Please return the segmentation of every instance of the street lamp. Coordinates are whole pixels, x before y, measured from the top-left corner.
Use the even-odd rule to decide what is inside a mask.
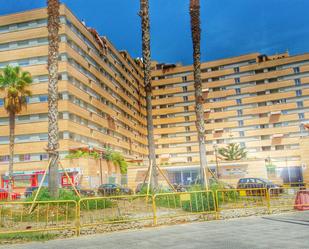
[[[215,154],[216,164],[216,173],[218,180],[219,178],[219,171],[218,156],[217,151],[218,147],[216,142],[213,142],[213,146]]]

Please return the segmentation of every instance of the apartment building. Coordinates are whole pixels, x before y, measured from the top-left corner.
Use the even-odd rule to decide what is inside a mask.
[[[309,135],[304,125],[309,123],[309,54],[291,56],[287,53],[272,55],[255,53],[236,57],[202,63],[202,74],[206,129],[206,143],[208,166],[219,173],[220,179],[234,184],[240,177],[262,177],[281,182],[309,180]],[[147,143],[146,115],[143,82],[143,74],[140,61],[132,59],[126,51],[118,51],[106,37],[102,37],[93,29],[78,20],[67,7],[61,5],[60,49],[59,64],[59,105],[60,155],[62,162],[74,179],[79,179],[83,174],[85,182],[91,182],[90,186],[97,186],[102,175],[117,174],[117,170],[104,166],[104,173],[96,162],[85,160],[78,162],[65,159],[71,150],[82,148],[95,148],[99,150],[109,147],[120,152],[131,162],[139,162],[142,166],[129,167],[129,185],[133,186],[142,181],[146,173]],[[28,100],[28,108],[17,117],[16,126],[15,164],[14,168],[16,182],[23,186],[32,182],[37,183],[41,177],[47,164],[48,155],[45,150],[47,142],[47,87],[48,83],[47,60],[48,49],[46,8],[13,14],[0,17],[0,69],[8,64],[21,66],[23,70],[29,71],[34,79],[31,89],[33,95]],[[195,121],[192,65],[186,66],[153,62],[152,82],[153,86],[153,108],[157,162],[168,175],[172,182],[187,184],[194,182],[198,176],[199,160]],[[8,141],[8,118],[3,106],[3,93],[0,93],[0,171],[3,187],[7,178],[9,154]],[[236,162],[229,162],[219,159],[217,149],[226,146],[230,143],[237,143],[248,152],[247,158]]]
[[[93,29],[87,28],[84,23],[79,21],[66,6],[61,5],[60,12],[61,17],[59,59],[59,104],[60,156],[63,160],[71,149],[90,147],[101,149],[108,147],[120,152],[130,161],[143,161],[147,156],[147,148],[145,106],[142,72],[139,62],[132,59],[126,51],[118,51],[106,37],[102,37]],[[48,156],[46,152],[48,123],[47,118],[48,109],[47,104],[48,99],[47,92],[48,81],[47,60],[48,51],[47,12],[45,8],[20,13],[12,14],[0,17],[0,69],[8,64],[21,66],[23,70],[30,72],[33,78],[33,83],[31,87],[32,95],[28,100],[28,107],[17,117],[16,124],[15,167],[16,181],[27,182],[34,177],[41,175],[46,166]],[[4,181],[8,170],[9,150],[8,145],[9,141],[8,116],[3,107],[3,94],[1,91],[0,96],[0,172]],[[83,170],[64,160],[69,172],[77,176]]]
[[[221,179],[235,183],[240,177],[259,177],[270,178],[279,182],[296,181],[303,180],[304,176],[309,178],[309,162],[305,155],[308,154],[308,132],[304,126],[309,120],[309,54],[291,56],[287,53],[268,56],[256,53],[204,63],[201,64],[204,101],[207,158],[209,167],[214,171],[218,170]],[[158,162],[166,171],[172,181],[187,184],[195,180],[198,174],[199,160],[197,139],[195,123],[194,92],[192,66],[153,63],[153,110]],[[245,148],[248,153],[247,159],[236,162],[227,162],[218,158],[217,149],[230,143],[236,143]]]

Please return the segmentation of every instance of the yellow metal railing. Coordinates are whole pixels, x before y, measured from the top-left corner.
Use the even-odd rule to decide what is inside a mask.
[[[154,224],[156,225],[158,219],[167,219],[171,218],[187,216],[199,214],[216,214],[215,197],[213,191],[192,191],[190,192],[184,192],[162,193],[158,193],[153,196],[154,220]]]
[[[76,220],[78,211],[77,206],[77,202],[72,200],[67,200],[61,201],[37,201],[33,206],[31,211],[32,202],[0,202],[0,234],[2,234],[32,232],[39,232],[55,230],[65,230],[67,229],[77,231]]]
[[[90,226],[94,226],[102,224],[109,224],[148,220],[152,222],[153,218],[153,212],[152,199],[150,195],[124,195],[122,196],[109,196],[101,197],[83,198],[78,202],[79,210],[78,216],[79,224],[80,228]]]
[[[135,195],[113,196],[82,198],[77,202],[72,200],[54,201],[38,201],[34,204],[31,202],[12,201],[14,202],[0,202],[0,234],[32,232],[39,232],[59,230],[74,230],[78,236],[82,228],[104,225],[110,225],[122,223],[138,222],[143,226],[162,224],[177,221],[190,220],[192,216],[204,220],[209,217],[217,218],[225,212],[229,218],[228,210],[241,210],[248,209],[252,210],[252,214],[261,213],[259,209],[270,212],[277,209],[282,211],[309,206],[309,203],[295,205],[295,200],[298,195],[302,193],[308,194],[309,189],[305,190],[305,187],[283,187],[281,188],[223,189],[217,190],[214,195],[214,191],[200,191],[161,193],[150,195]],[[239,216],[242,216],[241,211]]]
[[[216,191],[216,206],[218,214],[222,211],[226,210],[239,209],[245,209],[264,208],[268,208],[268,192],[266,188],[252,188],[250,189],[222,189]]]
[[[300,187],[289,187],[271,188],[268,190],[269,194],[269,205],[270,211],[276,210],[281,211],[286,211],[295,209],[304,207],[309,206],[309,203],[305,202],[301,204],[299,204],[295,203],[297,196],[298,195],[309,191],[309,189],[302,186]]]

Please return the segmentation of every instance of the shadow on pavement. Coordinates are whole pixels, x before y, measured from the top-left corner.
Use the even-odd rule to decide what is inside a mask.
[[[309,220],[300,220],[286,219],[274,218],[266,217],[262,217],[262,219],[274,221],[287,223],[301,225],[305,226],[309,226]]]

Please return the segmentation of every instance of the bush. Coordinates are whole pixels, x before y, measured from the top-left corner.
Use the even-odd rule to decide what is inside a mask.
[[[45,187],[41,188],[41,189],[37,199],[37,201],[41,201],[62,200],[72,200],[78,202],[79,198],[74,191],[75,190],[67,189],[59,189],[59,198],[56,199],[51,197],[47,187]],[[84,210],[102,209],[112,207],[112,203],[110,200],[106,199],[92,199],[90,200],[86,200],[82,202],[81,203],[81,209]],[[30,202],[33,201],[35,196],[36,192],[34,192],[31,197],[29,197],[25,200]]]
[[[79,198],[73,190],[67,189],[59,189],[59,197],[56,199],[51,197],[48,188],[44,187],[42,187],[37,198],[37,201],[42,201],[61,200],[71,200],[78,201],[79,199]],[[34,191],[32,195],[25,200],[27,201],[33,201],[35,197],[37,191],[38,190]]]

